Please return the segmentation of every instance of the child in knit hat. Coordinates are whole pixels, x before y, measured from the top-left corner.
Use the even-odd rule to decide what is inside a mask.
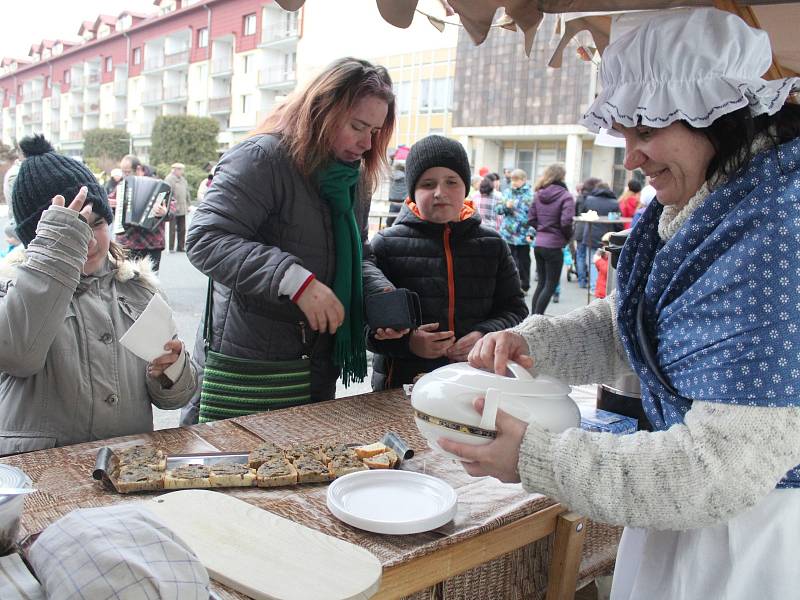
[[[485,333],[509,328],[521,322],[528,314],[516,269],[507,245],[493,228],[481,225],[480,216],[466,197],[470,184],[470,169],[466,152],[460,143],[438,135],[430,135],[413,145],[406,160],[406,179],[409,196],[393,226],[380,231],[371,241],[374,263],[396,287],[412,290],[420,296],[423,325],[399,339],[392,339],[395,332],[371,331],[368,336],[368,346],[374,353],[372,389],[381,390],[411,383],[415,376],[452,362],[464,361],[472,347]],[[367,294],[379,293],[384,290],[367,290]]]
[[[190,398],[196,387],[195,374],[180,339],[167,342],[165,353],[148,364],[117,343],[157,292],[157,283],[148,262],[131,263],[122,249],[111,242],[109,231],[112,215],[105,191],[86,166],[69,157],[58,154],[41,135],[23,139],[19,144],[25,156],[14,186],[14,212],[17,236],[25,247],[16,260],[4,262],[0,280],[0,370],[4,375],[0,398],[4,410],[0,411],[0,455],[16,453],[118,436],[152,431],[152,404],[164,409],[181,408]]]

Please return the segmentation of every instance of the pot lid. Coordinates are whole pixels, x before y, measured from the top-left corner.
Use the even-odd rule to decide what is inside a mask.
[[[19,468],[7,465],[0,464],[0,487],[19,488],[25,488],[30,487],[32,483],[29,477]],[[18,496],[12,496],[0,495],[0,504]]]

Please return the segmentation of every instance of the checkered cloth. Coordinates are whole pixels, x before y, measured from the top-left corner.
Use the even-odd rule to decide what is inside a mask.
[[[75,510],[46,528],[30,549],[29,560],[40,580],[49,600],[154,600],[164,598],[179,600],[209,600],[209,578],[205,569],[188,546],[152,513],[137,505],[118,505],[107,507]]]

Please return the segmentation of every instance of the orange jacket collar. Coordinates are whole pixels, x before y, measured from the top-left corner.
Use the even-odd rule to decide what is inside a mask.
[[[465,220],[472,216],[475,212],[473,201],[468,198],[464,200],[464,204],[460,213],[458,221],[460,222]],[[420,213],[418,207],[414,201],[409,196],[405,202],[411,212],[416,216],[422,220],[425,221],[425,220]]]

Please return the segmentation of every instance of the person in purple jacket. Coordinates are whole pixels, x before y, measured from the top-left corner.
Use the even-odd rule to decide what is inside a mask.
[[[572,235],[573,223],[575,211],[575,201],[564,183],[565,170],[562,164],[554,164],[547,167],[535,186],[534,200],[528,212],[528,225],[536,230],[534,253],[538,282],[532,298],[531,314],[544,314],[558,284],[563,264],[563,249],[568,243]]]

